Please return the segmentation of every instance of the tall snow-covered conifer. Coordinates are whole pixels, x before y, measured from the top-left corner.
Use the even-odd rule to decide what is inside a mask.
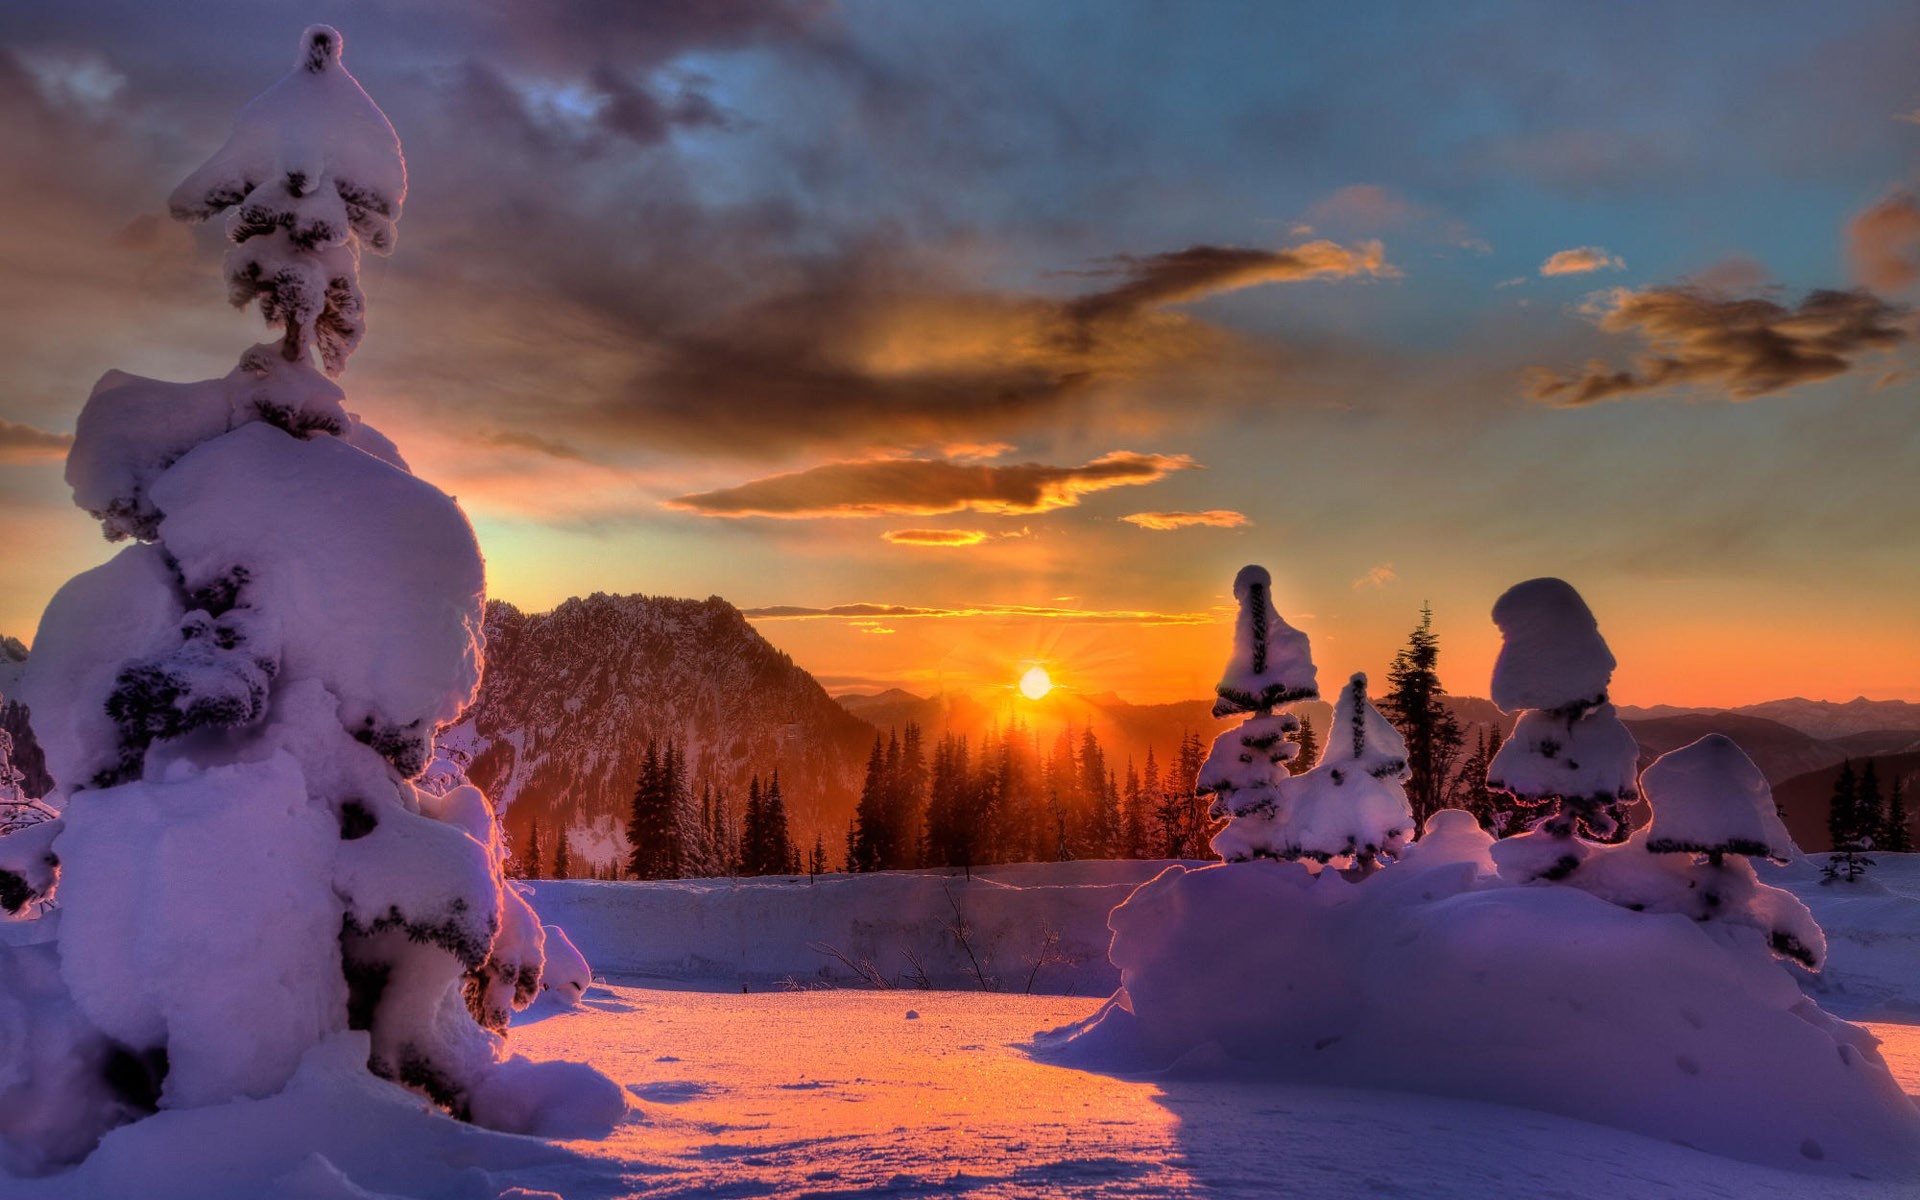
[[[11,988],[35,980],[38,1041],[61,1039],[56,1079],[42,1056],[0,1064],[10,1105],[41,1106],[5,1158],[33,1170],[79,1157],[107,1127],[158,1107],[188,1108],[278,1092],[310,1049],[329,1039],[356,1039],[372,1070],[416,1089],[458,1115],[513,1130],[541,1118],[512,1094],[540,1077],[612,1123],[625,1107],[617,1085],[587,1068],[505,1059],[505,1019],[538,989],[545,937],[531,909],[503,880],[505,853],[490,803],[475,787],[417,788],[434,732],[471,700],[480,675],[483,567],[470,525],[450,497],[412,476],[392,444],[354,414],[333,381],[365,331],[358,255],[390,251],[407,184],[394,130],[342,64],[339,32],[317,25],[302,33],[293,70],[244,109],[228,142],[172,196],[173,212],[186,220],[226,217],[231,299],[258,304],[280,340],[248,350],[225,378],[178,385],[108,371],[81,412],[66,478],[110,539],[137,543],[61,588],[44,614],[22,689],[43,739],[61,818],[0,842],[52,835],[37,893],[57,887],[61,918],[39,943],[0,949],[0,1024],[20,1012]],[[144,1077],[108,1063],[145,1063]]]

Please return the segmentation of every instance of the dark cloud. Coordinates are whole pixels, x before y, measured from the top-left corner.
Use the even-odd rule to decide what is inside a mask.
[[[668,441],[708,452],[753,455],[776,449],[927,441],[1007,433],[1110,387],[1205,359],[1230,359],[1233,339],[1215,326],[1163,310],[1218,294],[1268,283],[1395,274],[1377,241],[1349,247],[1315,241],[1281,251],[1205,245],[1167,253],[1112,258],[1089,274],[1121,277],[1114,285],[1069,298],[973,290],[910,249],[876,243],[811,266],[782,294],[752,300],[704,325],[662,332],[637,367],[628,392],[584,417],[607,434]],[[902,269],[920,256],[924,270]]]
[[[1088,331],[1104,322],[1132,319],[1148,311],[1261,284],[1319,278],[1396,275],[1397,271],[1386,263],[1382,244],[1373,240],[1348,248],[1322,239],[1279,251],[1203,244],[1146,256],[1121,255],[1109,260],[1109,265],[1090,274],[1122,275],[1124,281],[1111,288],[1074,299],[1065,306],[1065,314]]]
[[[668,507],[722,517],[863,517],[894,514],[930,515],[966,511],[1000,514],[1039,513],[1077,505],[1082,495],[1111,488],[1152,483],[1175,471],[1198,468],[1187,456],[1115,452],[1074,468],[1031,463],[996,466],[940,459],[887,459],[834,463],[757,480],[727,489],[678,497],[667,502]]]
[[[1920,200],[1913,192],[1903,189],[1887,196],[1854,217],[1847,226],[1847,250],[1855,277],[1866,286],[1884,291],[1901,291],[1920,281]]]
[[[73,435],[47,432],[29,425],[12,422],[0,417],[0,463],[56,462],[64,459],[73,441]]]
[[[1847,373],[1868,353],[1888,349],[1909,339],[1912,332],[1898,323],[1908,311],[1867,291],[1814,290],[1795,308],[1762,297],[1731,297],[1691,285],[1614,290],[1598,308],[1600,328],[1609,333],[1636,336],[1649,347],[1631,370],[1596,361],[1570,376],[1539,367],[1529,373],[1528,392],[1535,402],[1572,407],[1680,385],[1717,386],[1735,400],[1749,399]]]

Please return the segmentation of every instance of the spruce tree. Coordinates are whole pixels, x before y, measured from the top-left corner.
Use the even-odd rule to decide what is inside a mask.
[[[1878,847],[1880,837],[1885,825],[1885,800],[1880,787],[1876,761],[1868,757],[1859,776],[1856,800],[1856,817],[1857,839],[1870,848]]]
[[[678,878],[682,873],[684,847],[680,845],[677,754],[670,742],[665,753],[651,740],[643,756],[641,774],[635,790],[627,832],[630,849],[628,869],[630,877],[643,880]]]
[[[1896,774],[1889,795],[1883,832],[1878,844],[1889,853],[1912,853],[1915,845],[1910,815],[1906,804],[1902,777]]]
[[[1861,780],[1857,779],[1850,760],[1845,760],[1829,800],[1828,831],[1833,844],[1828,865],[1822,869],[1824,882],[1855,881],[1874,863],[1864,854],[1871,841],[1872,830],[1868,824],[1866,807],[1862,802]]]
[[[1147,814],[1141,779],[1130,756],[1127,762],[1122,794],[1124,825],[1122,856],[1131,859],[1146,857],[1147,833]]]
[[[1295,738],[1298,750],[1294,757],[1287,762],[1287,770],[1292,775],[1300,775],[1311,769],[1319,760],[1319,745],[1315,730],[1308,715],[1298,714],[1300,728]]]
[[[556,845],[552,878],[559,880],[571,879],[570,844],[570,830],[564,824],[560,830]]]
[[[850,872],[869,872],[883,869],[888,839],[888,782],[886,741],[877,733],[868,761],[862,790],[848,836],[847,863]]]
[[[759,875],[798,874],[798,856],[793,846],[788,815],[777,768],[771,776],[763,797],[763,806],[765,830],[763,841],[763,858]]]
[[[522,878],[537,879],[541,877],[545,865],[543,861],[544,851],[541,823],[536,815],[531,824],[527,851],[524,861],[519,863]]]
[[[765,802],[760,779],[757,774],[751,777],[742,828],[738,857],[740,873],[745,876],[762,875],[761,864],[765,861],[767,840]]]
[[[1432,609],[1422,606],[1420,624],[1410,633],[1407,645],[1397,653],[1389,668],[1387,692],[1378,706],[1392,721],[1407,744],[1409,775],[1405,789],[1418,827],[1434,812],[1446,806],[1447,787],[1465,740],[1457,721],[1444,701],[1445,690],[1437,674],[1438,643],[1432,629]]]

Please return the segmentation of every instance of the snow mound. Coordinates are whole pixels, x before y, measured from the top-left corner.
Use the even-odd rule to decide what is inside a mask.
[[[1480,847],[1455,837],[1451,853],[1434,845],[1359,884],[1297,864],[1265,861],[1170,869],[1132,895],[1109,919],[1123,988],[1093,1019],[1040,1037],[1037,1052],[1060,1064],[1100,1070],[1240,1075],[1423,1092],[1517,1105],[1632,1130],[1755,1163],[1835,1174],[1920,1166],[1920,1116],[1881,1062],[1874,1037],[1819,1010],[1747,927],[1624,909],[1574,887],[1513,886],[1484,873]]]
[[[1598,631],[1597,622],[1577,590],[1558,578],[1538,578],[1514,585],[1496,601],[1492,615],[1505,640],[1492,672],[1491,699],[1506,712],[1528,709],[1552,710],[1590,706],[1604,701],[1616,661]]]

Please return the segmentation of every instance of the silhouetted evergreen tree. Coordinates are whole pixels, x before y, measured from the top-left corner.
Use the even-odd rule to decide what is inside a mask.
[[[1878,844],[1889,853],[1912,853],[1915,846],[1910,814],[1906,804],[1902,778],[1896,774],[1889,795],[1883,831]]]
[[[1873,862],[1864,853],[1872,834],[1864,825],[1859,785],[1849,759],[1843,763],[1829,801],[1828,830],[1833,845],[1828,864],[1822,871],[1825,881],[1844,880],[1850,882],[1858,879]]]
[[[632,878],[643,880],[677,878],[683,874],[688,848],[683,841],[682,813],[685,806],[678,748],[670,740],[663,752],[656,743],[650,741],[643,757],[641,773],[635,790],[627,832],[630,849],[627,871]]]
[[[1875,760],[1868,757],[1859,775],[1856,794],[1856,820],[1859,839],[1870,848],[1878,848],[1885,824],[1885,799],[1882,793]]]
[[[520,878],[535,879],[541,877],[544,864],[542,860],[544,852],[541,824],[537,816],[531,822],[528,842],[524,857],[515,855],[515,863]]]
[[[1395,655],[1388,672],[1388,689],[1378,706],[1400,732],[1407,745],[1409,774],[1405,789],[1417,829],[1423,826],[1427,817],[1447,804],[1448,783],[1464,743],[1462,731],[1443,699],[1446,692],[1437,675],[1438,644],[1432,629],[1432,609],[1422,606],[1420,623],[1409,636],[1407,645]]]
[[[777,768],[773,773],[763,795],[763,810],[765,829],[761,839],[764,850],[764,859],[757,874],[799,874],[799,857],[792,841],[788,814]]]
[[[1298,713],[1300,727],[1295,739],[1299,746],[1298,753],[1286,764],[1289,775],[1303,774],[1317,764],[1319,757],[1319,745],[1316,733],[1309,717],[1304,713]]]
[[[560,830],[556,845],[552,878],[559,880],[571,879],[570,831],[564,824]]]
[[[876,734],[848,841],[848,871],[867,872],[883,869],[889,853],[890,829],[888,764],[885,738]]]
[[[1126,765],[1125,781],[1122,787],[1123,843],[1121,852],[1125,858],[1136,859],[1147,857],[1149,815],[1140,776],[1130,756]]]

